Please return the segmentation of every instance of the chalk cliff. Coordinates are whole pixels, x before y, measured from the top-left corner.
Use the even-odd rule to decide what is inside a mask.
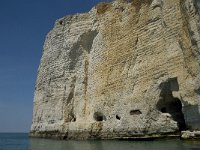
[[[200,0],[116,0],[111,3],[101,3],[96,6],[88,13],[78,14],[64,17],[56,21],[55,26],[47,35],[39,68],[35,90],[33,120],[30,135],[37,137],[54,137],[64,139],[88,139],[141,138],[158,137],[179,135],[179,131],[186,130],[200,130]]]

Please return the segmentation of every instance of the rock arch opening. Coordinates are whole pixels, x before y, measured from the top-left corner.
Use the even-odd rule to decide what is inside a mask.
[[[172,92],[175,91],[179,91],[179,87],[178,83],[177,78],[172,78],[174,79],[169,79],[168,81],[161,84],[160,87],[161,91],[160,96],[160,98],[157,104],[157,109],[163,113],[169,113],[172,117],[173,120],[176,121],[180,131],[185,130],[186,128],[186,126],[184,116],[182,110],[182,104],[179,98],[174,97]]]

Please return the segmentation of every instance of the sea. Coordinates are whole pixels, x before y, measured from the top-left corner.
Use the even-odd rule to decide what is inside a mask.
[[[200,140],[198,141],[183,141],[179,139],[173,139],[153,140],[143,141],[123,140],[86,140],[82,141],[70,140],[66,141],[60,140],[42,139],[38,138],[29,138],[27,133],[0,133],[0,150],[200,150]]]

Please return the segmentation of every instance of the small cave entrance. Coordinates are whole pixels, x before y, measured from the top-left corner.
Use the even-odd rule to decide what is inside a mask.
[[[173,78],[171,79],[170,79],[166,82],[162,83],[160,86],[161,91],[160,96],[160,98],[157,104],[157,109],[163,113],[168,113],[172,116],[173,120],[177,122],[180,131],[187,129],[186,128],[186,126],[184,116],[182,110],[182,104],[179,98],[173,97],[172,91],[179,91],[179,87],[178,83],[177,78]]]
[[[119,120],[122,118],[118,115],[116,115],[116,119]]]
[[[130,111],[130,115],[139,115],[143,113],[138,109],[134,110],[132,110]]]
[[[106,117],[100,112],[95,112],[93,116],[93,117],[97,122],[106,121]]]

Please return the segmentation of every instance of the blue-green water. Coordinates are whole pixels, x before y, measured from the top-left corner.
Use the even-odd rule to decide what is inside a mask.
[[[111,140],[103,140],[77,141],[64,141],[54,140],[42,139],[28,138],[28,134],[18,133],[0,133],[0,150],[200,150],[200,141],[183,141],[176,139],[166,140],[144,141],[131,141]]]

